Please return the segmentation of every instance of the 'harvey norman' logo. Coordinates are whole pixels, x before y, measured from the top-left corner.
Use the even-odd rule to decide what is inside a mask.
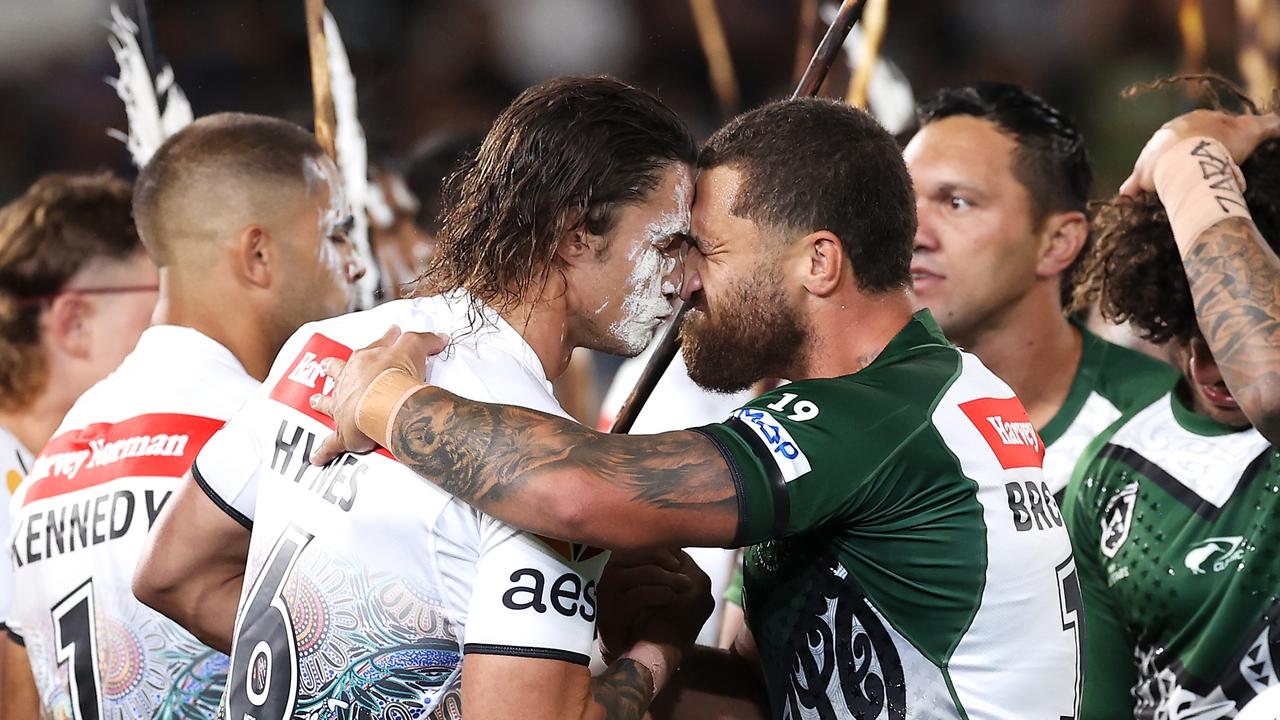
[[[161,433],[152,435],[144,434],[111,441],[100,438],[89,441],[87,449],[64,452],[41,457],[36,462],[32,475],[36,477],[54,475],[74,479],[83,467],[91,469],[107,466],[127,459],[141,457],[183,457],[186,453],[186,448],[190,438],[185,434],[170,434]]]
[[[315,389],[317,380],[322,372],[318,356],[315,352],[306,351],[288,375],[288,379],[311,388]],[[321,392],[325,395],[329,395],[332,391],[335,384],[333,378],[326,375]]]
[[[1042,467],[1044,454],[1043,444],[1020,401],[1012,398],[982,398],[959,404],[960,409],[983,437],[1003,468]]]
[[[1025,445],[1030,446],[1034,449],[1039,449],[1040,439],[1031,422],[1008,421],[1003,417],[996,415],[985,418],[995,430],[998,436],[1005,445]]]

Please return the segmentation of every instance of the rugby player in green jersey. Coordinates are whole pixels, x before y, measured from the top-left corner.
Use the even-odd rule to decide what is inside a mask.
[[[941,90],[920,103],[916,111],[922,127],[903,151],[917,196],[918,225],[912,259],[913,296],[919,306],[929,308],[950,340],[978,357],[1017,392],[1046,446],[1044,470],[1050,488],[1059,500],[1080,454],[1092,439],[1124,413],[1146,405],[1164,392],[1175,373],[1167,364],[1102,339],[1063,312],[1063,296],[1090,233],[1086,211],[1092,175],[1082,135],[1070,118],[1027,90],[1010,84],[986,82]]]
[[[693,718],[726,712],[727,698],[750,701],[766,688],[768,715],[795,718],[1074,717],[1078,692],[1079,589],[1063,523],[1040,470],[1044,448],[1014,393],[976,358],[950,345],[926,310],[914,314],[908,288],[916,203],[898,145],[867,114],[824,99],[780,101],[737,117],[708,141],[701,154],[682,295],[693,307],[683,324],[684,355],[691,378],[704,387],[730,392],[769,375],[794,381],[751,402],[720,424],[650,436],[606,435],[530,410],[465,401],[422,382],[427,348],[439,339],[411,334],[387,338],[326,371],[340,375],[334,396],[313,396],[314,406],[335,415],[339,432],[322,446],[316,460],[381,443],[420,474],[496,517],[541,533],[610,548],[746,545],[745,595],[748,626],[731,651],[689,650],[675,679],[674,713]]]
[[[1149,142],[1121,196],[1103,206],[1096,219],[1097,247],[1082,269],[1079,305],[1098,301],[1105,318],[1130,321],[1149,340],[1164,345],[1182,377],[1160,399],[1118,421],[1095,441],[1077,469],[1064,508],[1074,542],[1086,608],[1084,718],[1230,718],[1265,691],[1280,684],[1280,625],[1276,622],[1280,596],[1280,456],[1274,444],[1280,433],[1280,258],[1280,118],[1273,114],[1236,116],[1199,111],[1167,123]],[[1247,188],[1242,194],[1235,178],[1242,169]]]

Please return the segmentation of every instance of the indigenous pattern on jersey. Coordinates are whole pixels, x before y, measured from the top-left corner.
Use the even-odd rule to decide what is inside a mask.
[[[1075,717],[1080,677],[1078,660],[1079,590],[1063,520],[1040,471],[1044,447],[1013,392],[975,358],[947,342],[926,310],[921,312],[861,371],[845,377],[799,381],[769,392],[737,411],[729,421],[701,429],[721,448],[737,481],[741,522],[736,542],[752,544],[745,559],[745,611],[761,655],[774,717],[791,719],[1052,718]]]
[[[1079,366],[1066,399],[1057,413],[1039,432],[1046,446],[1044,473],[1050,489],[1060,501],[1074,469],[1089,443],[1121,417],[1145,407],[1169,390],[1179,375],[1171,366],[1134,350],[1111,343],[1091,332],[1080,323],[1072,321],[1083,335],[1083,348]]]
[[[1192,412],[1175,390],[1138,413],[1123,419],[1096,441],[1090,460],[1081,464],[1067,497],[1066,516],[1075,543],[1086,609],[1084,718],[1230,718],[1257,694],[1280,684],[1280,625],[1275,621],[1280,608],[1280,523],[1280,452],[1255,430],[1233,430]]]
[[[45,716],[55,718],[210,718],[216,713],[225,682],[228,659],[134,598],[130,585],[149,530],[199,450],[258,385],[224,346],[190,328],[159,326],[146,329],[136,347],[117,370],[80,397],[15,494],[9,548],[19,592],[9,617],[9,629],[24,641]]]
[[[0,488],[0,537],[8,539],[10,531],[10,498],[32,466],[34,459],[30,452],[10,433],[0,427]],[[11,562],[0,562],[0,626],[5,625],[13,593],[13,576]]]
[[[396,325],[405,330],[448,331],[456,340],[431,366],[432,383],[468,398],[519,405],[567,417],[555,401],[538,358],[518,333],[487,308],[479,310],[488,324],[473,322],[465,295],[400,300],[369,311],[306,325],[286,344],[261,392],[207,445],[194,466],[196,478],[213,500],[253,530],[243,596],[240,602],[227,696],[227,717],[258,720],[459,717],[461,657],[465,653],[499,654],[587,663],[593,640],[597,582],[608,554],[580,545],[540,540],[481,514],[396,462],[385,450],[365,455],[346,454],[324,468],[309,465],[308,458],[333,425],[308,405],[312,393],[332,391],[333,380],[320,373],[319,364],[329,356],[344,359]]]

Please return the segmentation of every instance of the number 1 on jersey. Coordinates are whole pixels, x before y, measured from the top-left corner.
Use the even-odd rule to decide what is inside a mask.
[[[70,663],[68,670],[72,707],[76,720],[99,720],[100,694],[97,671],[98,665],[97,648],[95,640],[97,636],[92,580],[87,580],[52,608],[51,612],[54,629],[58,665]]]

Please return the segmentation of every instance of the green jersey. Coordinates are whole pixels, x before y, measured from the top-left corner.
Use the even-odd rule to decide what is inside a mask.
[[[862,371],[844,377],[799,381],[769,392],[735,412],[727,422],[699,429],[717,444],[735,476],[740,516],[737,544],[751,544],[745,559],[745,610],[759,650],[775,718],[1074,718],[1080,679],[1078,661],[1079,589],[1063,520],[1041,472],[1044,447],[1013,392],[972,355],[957,350],[944,337],[924,310]]]
[[[1050,488],[1059,500],[1078,461],[1090,442],[1122,416],[1143,408],[1165,393],[1177,377],[1176,371],[1167,364],[1138,352],[1109,342],[1091,332],[1080,323],[1073,321],[1084,337],[1081,360],[1067,397],[1059,411],[1039,432],[1047,447],[1043,471]]]
[[[1176,391],[1120,421],[1095,441],[1091,459],[1082,462],[1067,497],[1066,516],[1076,549],[1086,613],[1085,656],[1086,677],[1082,718],[1230,718],[1254,696],[1279,683],[1280,628],[1275,622],[1280,591],[1280,523],[1280,453],[1255,430],[1232,430],[1188,409]]]

